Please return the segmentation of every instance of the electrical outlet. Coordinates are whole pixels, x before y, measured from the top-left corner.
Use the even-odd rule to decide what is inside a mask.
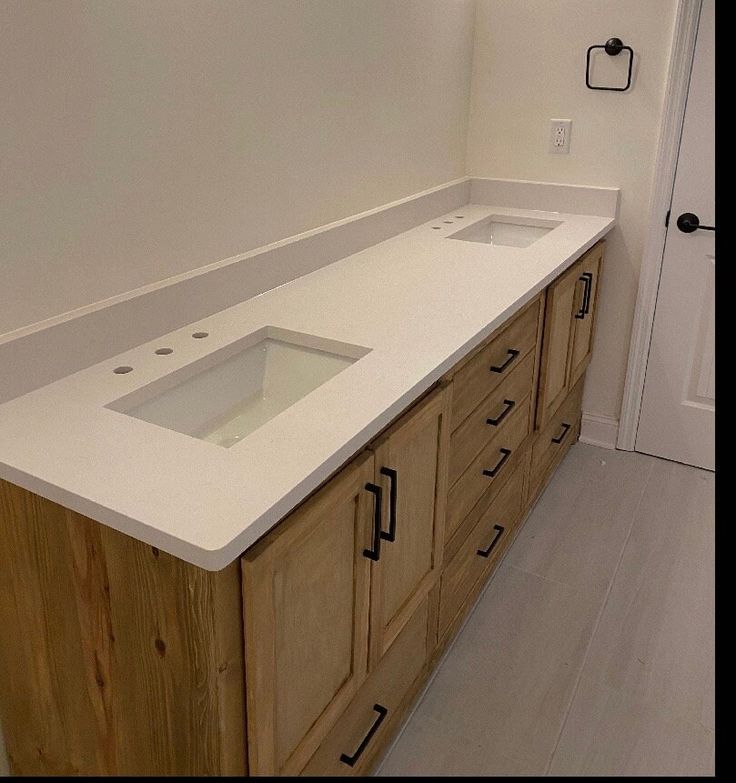
[[[552,119],[550,122],[550,135],[549,152],[556,154],[567,154],[570,150],[570,140],[572,121],[568,119]]]

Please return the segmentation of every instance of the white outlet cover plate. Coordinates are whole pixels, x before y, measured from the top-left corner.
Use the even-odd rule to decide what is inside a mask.
[[[550,119],[549,152],[555,154],[568,154],[570,151],[570,143],[572,120],[568,119]]]

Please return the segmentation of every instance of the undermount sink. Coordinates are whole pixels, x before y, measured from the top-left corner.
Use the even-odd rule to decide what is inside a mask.
[[[482,243],[498,246],[527,247],[561,224],[561,221],[532,218],[517,218],[509,216],[491,215],[447,237],[451,239]]]
[[[230,447],[351,365],[371,350],[363,347],[267,326],[110,404],[108,408],[151,423],[225,447]]]

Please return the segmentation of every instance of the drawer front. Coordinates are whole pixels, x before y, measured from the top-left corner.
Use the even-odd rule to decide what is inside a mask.
[[[450,458],[449,481],[450,486],[455,483],[465,469],[487,444],[502,433],[508,425],[515,407],[521,405],[526,397],[532,392],[535,352],[531,350],[518,366],[462,423],[452,434],[450,444]]]
[[[451,488],[448,495],[446,539],[448,539],[484,493],[495,484],[505,483],[508,473],[513,470],[515,453],[530,431],[531,415],[531,398],[527,397],[523,403],[516,407],[509,417],[509,421],[504,430],[481,451]]]
[[[462,422],[477,406],[487,396],[518,367],[525,355],[535,347],[542,299],[538,298],[524,311],[515,317],[509,325],[505,326],[499,335],[477,353],[464,365],[458,370],[453,379],[453,396],[451,422],[451,430],[456,429]]]
[[[373,672],[335,724],[301,774],[307,776],[355,776],[364,774],[376,756],[376,752],[384,747],[389,734],[395,729],[404,698],[423,670],[427,656],[428,602],[425,598]]]
[[[439,637],[444,635],[478,581],[487,576],[510,541],[510,533],[519,518],[522,509],[524,472],[527,462],[523,461],[515,470],[494,501],[481,513],[473,529],[443,571],[440,586]]]
[[[583,376],[579,381],[544,428],[540,431],[532,447],[531,479],[530,484],[533,493],[551,466],[560,460],[569,447],[575,441],[580,415],[584,380]]]

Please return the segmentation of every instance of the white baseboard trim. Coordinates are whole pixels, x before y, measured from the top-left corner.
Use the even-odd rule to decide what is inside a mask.
[[[579,440],[584,443],[608,449],[615,450],[618,437],[619,424],[619,420],[613,417],[602,415],[583,413],[582,418]]]

